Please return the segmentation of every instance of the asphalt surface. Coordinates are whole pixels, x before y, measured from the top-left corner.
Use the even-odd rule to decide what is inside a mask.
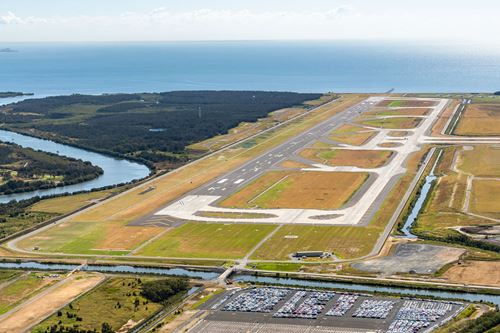
[[[234,300],[241,291],[231,295],[231,291],[227,291],[214,297],[209,301],[203,305],[201,309],[210,312],[203,322],[189,332],[218,332],[223,333],[228,332],[238,332],[238,326],[249,326],[246,324],[259,324],[258,330],[252,330],[252,327],[247,327],[248,330],[243,332],[274,332],[290,332],[285,329],[291,325],[302,327],[302,331],[293,329],[290,331],[305,332],[309,332],[308,329],[316,327],[329,328],[333,332],[382,332],[386,331],[391,323],[395,318],[397,313],[404,303],[406,299],[375,296],[371,296],[363,294],[357,294],[358,298],[353,305],[343,316],[339,317],[327,316],[326,312],[331,309],[343,293],[341,292],[335,292],[335,297],[328,302],[317,319],[285,318],[277,318],[272,316],[292,297],[297,289],[291,289],[291,291],[283,300],[279,301],[270,313],[222,311],[224,305]],[[388,317],[383,319],[352,317],[356,309],[362,304],[364,300],[387,300],[395,302],[394,306],[390,311]],[[454,315],[463,306],[457,304],[452,306],[452,310],[437,321],[441,322]]]
[[[254,179],[279,165],[283,161],[289,159],[293,159],[296,151],[304,148],[313,142],[328,134],[334,129],[339,126],[350,122],[361,114],[370,110],[376,103],[365,101],[355,105],[319,124],[309,130],[302,133],[249,162],[227,174],[189,193],[191,195],[199,195],[226,196],[239,190]]]

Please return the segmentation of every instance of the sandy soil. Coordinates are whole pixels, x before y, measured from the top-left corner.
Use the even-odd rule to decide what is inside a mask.
[[[459,265],[455,265],[446,271],[442,276],[452,282],[455,282],[467,284],[476,284],[483,285],[500,286],[500,273],[500,262],[496,261],[470,261]]]
[[[10,333],[23,332],[27,330],[40,322],[57,310],[82,293],[92,288],[105,278],[104,276],[92,274],[75,274],[58,284],[52,287],[21,305],[0,321],[0,332],[8,332]]]

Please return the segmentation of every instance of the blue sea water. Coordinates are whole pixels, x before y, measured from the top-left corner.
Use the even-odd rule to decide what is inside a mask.
[[[311,92],[384,92],[393,88],[398,92],[488,92],[500,90],[500,52],[485,51],[471,45],[456,45],[413,43],[343,41],[285,42],[256,41],[252,42],[186,42],[130,43],[16,43],[0,44],[0,48],[12,48],[19,52],[0,53],[0,91],[17,91],[32,92],[39,96],[80,93],[145,92],[155,91],[217,89],[244,90],[248,89]]]

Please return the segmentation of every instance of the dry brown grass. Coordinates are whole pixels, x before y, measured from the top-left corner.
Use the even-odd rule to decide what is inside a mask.
[[[315,209],[331,209],[338,208],[345,204],[349,199],[364,182],[367,178],[367,174],[363,173],[331,172],[332,173],[318,172],[286,172],[278,171],[276,172],[270,172],[260,177],[253,183],[226,199],[220,204],[226,207],[231,207],[246,208],[250,207],[267,208],[292,208]]]
[[[470,205],[470,209],[475,213],[492,217],[496,218],[500,218],[500,180],[475,179],[473,183],[472,193]]]
[[[312,166],[307,164],[295,161],[289,160],[284,160],[280,165],[280,167],[284,168],[295,169],[309,168]]]
[[[343,125],[331,133],[330,139],[338,142],[357,146],[363,145],[376,135],[377,132],[369,129],[364,128],[360,126],[347,125]]]
[[[500,147],[496,146],[478,145],[471,150],[463,150],[459,152],[458,168],[462,171],[476,176],[493,177],[500,177]]]
[[[0,332],[23,332],[34,325],[38,323],[57,310],[82,293],[92,288],[102,280],[105,276],[92,274],[82,274],[68,278],[63,284],[49,290],[46,295],[24,305],[17,311],[5,318],[0,323]]]
[[[388,150],[356,150],[338,149],[330,150],[306,148],[300,152],[300,155],[305,158],[331,166],[353,166],[363,168],[376,168],[385,164],[395,152]]]
[[[407,131],[391,131],[387,134],[390,136],[395,137],[405,137],[409,135],[410,133]]]
[[[496,286],[500,286],[500,274],[497,273],[500,271],[500,261],[468,261],[459,265],[456,264],[446,271],[442,276],[450,281],[460,283],[485,285]]]
[[[489,136],[500,135],[500,104],[469,104],[467,107],[459,122],[457,127],[454,132],[455,134],[462,135]]]

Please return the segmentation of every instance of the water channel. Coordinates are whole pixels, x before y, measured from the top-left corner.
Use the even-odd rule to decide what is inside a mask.
[[[5,203],[14,200],[21,200],[28,199],[35,196],[44,196],[85,191],[128,182],[146,177],[150,171],[145,165],[123,159],[116,158],[101,154],[47,140],[32,137],[4,130],[0,130],[0,141],[16,143],[21,146],[65,156],[80,159],[84,161],[89,161],[94,165],[101,167],[105,173],[92,180],[76,184],[61,187],[6,195],[0,195],[0,203]]]
[[[418,237],[410,232],[419,214],[422,209],[425,202],[430,192],[433,183],[437,178],[434,173],[436,167],[444,150],[440,150],[440,151],[429,174],[425,177],[425,182],[422,187],[419,195],[415,203],[415,204],[406,220],[404,225],[401,230],[407,238],[415,238]]]

